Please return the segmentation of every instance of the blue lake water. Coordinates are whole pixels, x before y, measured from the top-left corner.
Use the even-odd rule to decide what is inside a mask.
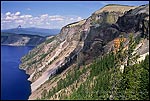
[[[29,75],[26,75],[24,70],[20,70],[19,68],[19,64],[22,62],[20,60],[22,56],[23,56],[29,52],[29,50],[33,49],[33,47],[23,46],[19,47],[11,46],[1,46],[1,99],[4,100],[27,100],[29,96],[31,93],[30,82],[26,79],[28,79]]]

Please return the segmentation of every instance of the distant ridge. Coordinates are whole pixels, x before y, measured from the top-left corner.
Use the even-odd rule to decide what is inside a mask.
[[[1,30],[1,32],[11,33],[18,34],[27,34],[34,35],[45,36],[49,36],[59,34],[60,30],[61,29],[50,29],[38,28],[34,27],[31,27],[27,28],[21,28],[17,29],[19,28],[15,28],[9,29]]]

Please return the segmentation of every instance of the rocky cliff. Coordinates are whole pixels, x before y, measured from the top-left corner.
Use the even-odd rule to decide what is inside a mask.
[[[105,6],[101,9],[93,13],[89,18],[73,23],[67,25],[63,27],[58,35],[49,38],[49,39],[42,43],[32,50],[25,56],[21,59],[22,63],[19,68],[26,70],[26,73],[30,75],[29,79],[32,83],[31,85],[32,93],[29,99],[35,99],[42,96],[44,89],[49,90],[56,86],[58,81],[62,78],[66,77],[65,73],[71,71],[69,70],[73,70],[74,66],[81,67],[84,65],[89,65],[95,59],[104,55],[105,54],[110,52],[113,48],[114,42],[113,44],[114,39],[122,35],[127,39],[127,45],[128,43],[128,39],[129,33],[133,33],[135,38],[145,38],[142,45],[147,45],[148,45],[148,48],[144,49],[142,47],[143,53],[138,54],[143,54],[149,52],[149,24],[149,5],[145,5],[137,7],[120,5],[115,5],[111,4]],[[141,49],[142,46],[138,49]],[[51,79],[51,77],[55,77]]]

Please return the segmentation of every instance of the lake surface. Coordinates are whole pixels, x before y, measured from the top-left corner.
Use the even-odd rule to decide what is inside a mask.
[[[29,50],[33,49],[33,47],[23,46],[18,47],[12,46],[1,46],[1,99],[4,100],[27,100],[29,96],[31,93],[30,82],[26,79],[28,79],[29,75],[26,75],[24,70],[20,70],[19,68],[19,64],[22,62],[20,60],[22,56],[23,56],[29,52]]]

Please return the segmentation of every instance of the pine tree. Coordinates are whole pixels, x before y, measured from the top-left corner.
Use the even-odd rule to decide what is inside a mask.
[[[141,62],[140,67],[142,68],[140,82],[141,80],[140,84],[140,88],[139,93],[140,91],[139,97],[140,99],[145,100],[149,100],[149,93],[150,89],[149,84],[149,56],[148,54],[145,58],[145,60]]]
[[[134,49],[135,49],[136,45],[136,43],[134,39],[133,40],[133,36],[134,35],[130,34],[129,39],[129,43],[128,48],[125,55],[127,56],[127,64],[124,68],[123,78],[122,78],[120,86],[120,91],[125,94],[122,96],[124,96],[123,100],[126,99],[138,99],[138,95],[139,83],[139,79],[140,73],[139,75],[140,71],[138,70],[139,66],[135,63],[137,63],[137,58],[140,56],[138,55],[137,54]]]
[[[111,86],[110,98],[108,99],[112,100],[116,99],[117,100],[120,96],[119,95],[121,94],[118,94],[119,90],[119,85],[121,81],[122,77],[122,75],[120,70],[121,64],[122,66],[126,57],[124,54],[124,49],[123,51],[124,47],[124,39],[122,35],[121,35],[120,39],[120,43],[118,51],[116,51],[115,58],[114,68],[112,68],[111,81],[110,80]]]
[[[129,37],[129,44],[127,52],[127,66],[132,65],[136,63],[137,63],[137,59],[139,56],[139,54],[138,56],[136,52],[134,52],[135,46],[136,48],[136,43],[134,39],[133,38],[133,34],[131,33]]]

